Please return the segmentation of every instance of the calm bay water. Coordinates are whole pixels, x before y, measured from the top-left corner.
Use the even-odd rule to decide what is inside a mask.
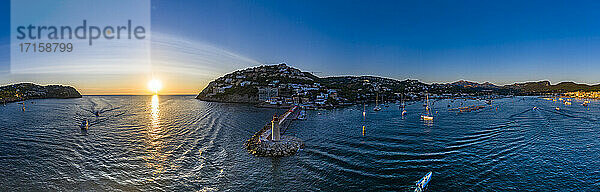
[[[168,191],[176,190],[193,191],[339,191],[410,191],[417,180],[430,170],[434,173],[428,191],[600,191],[600,102],[594,101],[586,108],[576,101],[570,106],[533,97],[521,97],[496,100],[493,107],[487,107],[480,111],[458,114],[448,111],[447,105],[455,107],[483,102],[439,100],[432,109],[437,112],[434,123],[424,123],[418,118],[424,107],[419,102],[408,106],[408,113],[403,119],[396,104],[377,112],[370,110],[374,106],[367,106],[367,119],[362,119],[363,105],[324,111],[308,111],[308,120],[294,122],[286,133],[305,140],[306,147],[295,156],[280,158],[257,158],[247,153],[242,143],[266,123],[274,113],[281,114],[284,110],[254,108],[249,105],[212,103],[195,100],[193,96],[85,96],[79,99],[49,99],[28,101],[24,113],[16,102],[0,108],[0,191],[65,190],[121,190],[126,191],[145,190]],[[89,119],[91,124],[89,131],[81,131],[78,126],[83,119]],[[101,111],[101,117],[95,117],[93,111]]]

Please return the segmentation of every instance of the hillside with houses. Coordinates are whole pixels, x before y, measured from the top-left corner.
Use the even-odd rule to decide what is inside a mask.
[[[575,91],[579,88],[597,88],[597,86],[586,87],[578,84],[564,83],[553,85],[544,81],[537,82],[517,83],[511,85],[499,86],[489,83],[477,83],[463,80],[451,83],[438,83],[428,84],[415,80],[398,80],[390,78],[371,76],[356,76],[318,77],[308,72],[304,72],[284,63],[280,64],[259,66],[236,71],[225,75],[209,83],[196,98],[205,101],[240,103],[250,103],[265,107],[286,107],[296,104],[301,104],[308,107],[323,108],[355,104],[365,102],[391,102],[401,100],[419,100],[428,95],[432,98],[455,98],[502,95],[526,95],[556,93],[562,90]]]

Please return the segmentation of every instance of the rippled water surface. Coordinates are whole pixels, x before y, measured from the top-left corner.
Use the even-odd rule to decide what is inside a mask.
[[[424,123],[418,118],[423,109],[421,102],[407,106],[408,114],[403,118],[395,104],[378,112],[370,110],[374,106],[367,106],[367,118],[363,120],[361,106],[323,111],[308,111],[308,120],[294,122],[286,133],[304,139],[306,147],[295,156],[280,158],[259,158],[251,156],[243,147],[243,142],[266,123],[274,113],[280,114],[286,110],[255,108],[249,105],[212,103],[195,100],[193,96],[85,96],[79,99],[51,99],[27,101],[24,112],[16,102],[0,107],[0,191],[65,190],[81,190],[230,191],[361,191],[410,191],[417,180],[430,170],[434,173],[428,191],[600,191],[600,102],[594,101],[586,108],[576,101],[570,106],[533,97],[521,97],[497,100],[491,105],[479,111],[459,114],[448,111],[448,104],[452,107],[484,103],[479,101],[447,100],[434,101],[435,119],[433,123]],[[79,124],[84,119],[89,119],[91,125],[88,131],[80,131]],[[94,116],[94,111],[100,111],[100,117]]]

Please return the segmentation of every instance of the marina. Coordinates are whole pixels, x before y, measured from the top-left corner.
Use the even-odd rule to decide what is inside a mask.
[[[383,191],[412,192],[554,192],[600,192],[600,80],[597,76],[600,69],[600,2],[585,1],[284,1],[105,0],[49,1],[6,0],[0,8],[0,25],[4,27],[0,39],[0,111],[0,191],[163,191],[230,192],[327,191],[356,192]]]

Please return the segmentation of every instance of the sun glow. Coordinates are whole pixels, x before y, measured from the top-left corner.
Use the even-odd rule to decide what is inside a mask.
[[[148,86],[149,90],[155,93],[156,95],[161,88],[162,88],[162,84],[160,80],[154,79],[148,82]]]

